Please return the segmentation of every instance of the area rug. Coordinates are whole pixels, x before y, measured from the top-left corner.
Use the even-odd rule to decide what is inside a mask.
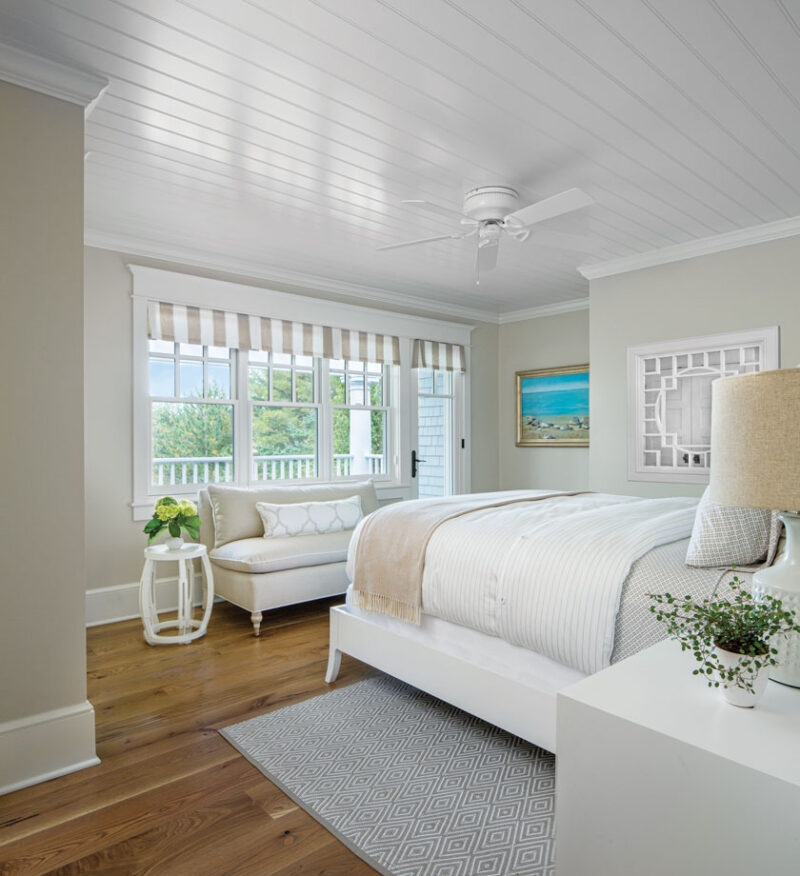
[[[222,735],[281,789],[367,863],[385,876],[544,876],[554,873],[554,756],[395,679],[381,675],[221,730]]]

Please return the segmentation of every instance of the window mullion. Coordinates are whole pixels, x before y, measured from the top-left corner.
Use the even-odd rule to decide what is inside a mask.
[[[251,412],[252,404],[249,398],[249,356],[247,350],[240,350],[233,354],[236,358],[235,379],[231,388],[234,404],[234,470],[235,482],[246,485],[251,484],[253,480],[252,441],[252,419]]]
[[[318,376],[318,393],[317,397],[318,405],[318,438],[317,442],[318,458],[318,477],[324,481],[331,481],[333,477],[333,409],[330,397],[330,376],[329,359],[319,359]]]

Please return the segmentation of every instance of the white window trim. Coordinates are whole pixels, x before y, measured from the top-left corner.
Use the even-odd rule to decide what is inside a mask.
[[[772,370],[780,367],[779,327],[774,326],[759,329],[730,332],[663,342],[652,343],[629,347],[627,353],[628,399],[628,480],[659,483],[708,484],[709,471],[672,470],[660,471],[647,466],[642,461],[644,446],[644,378],[643,361],[648,358],[677,355],[685,353],[712,352],[728,347],[757,346],[761,349],[761,370]]]
[[[133,520],[149,519],[158,494],[150,484],[149,349],[146,327],[148,300],[219,309],[281,319],[394,335],[400,338],[401,364],[392,368],[391,398],[396,399],[398,413],[387,437],[387,460],[392,453],[394,480],[376,480],[376,490],[381,501],[411,498],[415,487],[410,476],[410,456],[416,440],[416,375],[411,368],[412,342],[417,337],[464,345],[469,370],[471,325],[409,315],[147,267],[129,264],[133,277],[132,310],[133,392]],[[470,382],[468,369],[466,374],[454,372],[454,480],[455,492],[468,492],[470,467],[469,415]],[[250,459],[249,426],[250,406],[244,398],[234,408],[234,443],[240,459]],[[247,357],[240,354],[237,358],[237,387],[246,386],[242,371],[247,369]],[[250,485],[250,470],[244,478],[239,471],[233,484]],[[331,437],[320,435],[320,457]],[[285,483],[309,483],[304,479]]]

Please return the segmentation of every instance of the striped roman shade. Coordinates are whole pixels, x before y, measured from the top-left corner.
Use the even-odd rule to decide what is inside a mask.
[[[150,339],[184,343],[281,353],[386,364],[400,364],[399,338],[393,336],[317,325],[161,302],[149,301],[148,306],[148,331]]]
[[[417,338],[413,343],[412,368],[431,368],[439,370],[466,372],[466,366],[465,348],[463,345],[422,340]]]

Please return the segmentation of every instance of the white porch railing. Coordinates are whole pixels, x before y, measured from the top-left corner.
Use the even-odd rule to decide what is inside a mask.
[[[174,457],[174,458],[153,458],[153,483],[159,486],[231,482],[233,478],[233,457]],[[312,454],[253,456],[253,476],[255,480],[283,480],[316,477],[316,457]],[[335,454],[333,459],[334,477],[349,477],[353,472],[354,455]],[[384,457],[379,454],[369,454],[364,456],[367,472],[372,475],[385,474]]]

